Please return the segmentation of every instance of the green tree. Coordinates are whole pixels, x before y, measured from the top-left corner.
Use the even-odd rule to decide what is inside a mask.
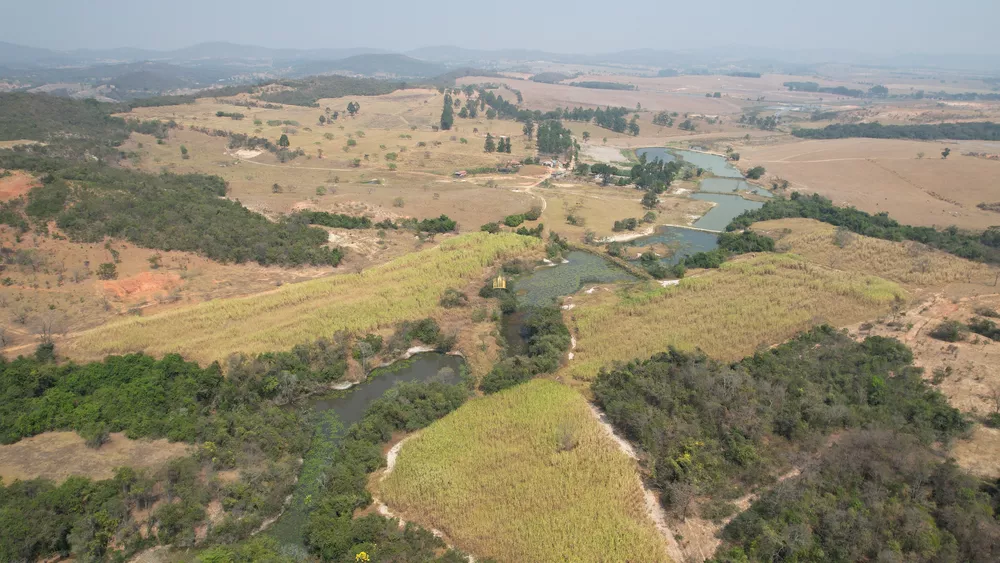
[[[534,129],[534,124],[531,119],[527,119],[524,124],[522,130],[525,135],[530,141],[533,137]]]
[[[450,94],[446,94],[444,97],[443,109],[440,120],[440,130],[450,130],[454,121],[454,117],[453,100]]]
[[[492,109],[494,108],[489,108],[486,113],[486,115],[487,119],[492,120],[496,118],[497,114],[496,110]]]
[[[488,132],[485,140],[484,147],[485,152],[489,153],[493,153],[496,149],[496,145],[494,140],[491,134]]]
[[[187,147],[181,144],[180,148],[180,152],[182,156],[182,159],[189,159],[189,156]]]
[[[99,279],[106,280],[110,280],[118,278],[117,268],[115,264],[110,262],[100,264],[97,271],[97,275]]]
[[[320,125],[324,125],[326,122],[326,118],[324,115],[320,115],[318,120],[320,124]]]
[[[290,143],[287,134],[282,134],[278,141],[279,148],[280,147],[286,148],[290,146]]]
[[[945,148],[942,152],[942,159],[947,159],[951,152],[950,148]]]
[[[656,193],[653,191],[647,191],[644,195],[642,199],[641,203],[645,208],[650,209],[654,209],[659,202]]]
[[[584,131],[582,134],[582,137],[585,142],[589,141],[589,140],[591,136],[589,132],[588,131]]]
[[[347,110],[349,114],[353,117],[360,111],[360,104],[356,102],[350,102],[347,106]]]
[[[746,176],[747,178],[755,180],[761,178],[766,171],[765,167],[759,166],[755,166],[747,171]]]
[[[640,129],[637,120],[637,116],[633,116],[631,120],[628,125],[628,132],[630,135],[637,136],[639,135]]]

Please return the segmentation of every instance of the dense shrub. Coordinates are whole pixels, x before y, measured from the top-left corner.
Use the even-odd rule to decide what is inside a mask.
[[[857,137],[887,139],[908,139],[931,140],[943,139],[964,140],[1000,140],[1000,125],[992,122],[964,122],[958,123],[924,124],[914,125],[883,125],[878,123],[834,124],[821,128],[793,129],[792,134],[797,137],[819,139],[833,139]]]
[[[326,247],[328,234],[296,217],[275,222],[245,208],[240,203],[223,198],[228,190],[225,181],[217,176],[198,174],[148,174],[96,164],[75,164],[62,160],[0,153],[0,168],[16,167],[53,175],[51,179],[30,193],[26,207],[8,206],[0,217],[13,226],[25,227],[28,223],[16,217],[21,213],[38,220],[55,220],[59,228],[76,242],[99,242],[108,237],[122,238],[142,247],[163,250],[180,250],[199,253],[217,261],[238,263],[255,261],[263,265],[338,265],[343,255],[340,249]]]
[[[921,370],[912,366],[912,352],[893,338],[871,337],[860,343],[826,325],[803,334],[792,341],[727,366],[699,354],[687,354],[672,350],[643,361],[635,361],[600,374],[592,387],[597,401],[617,428],[648,453],[652,480],[664,491],[663,504],[683,514],[693,494],[726,494],[737,483],[750,487],[781,466],[789,455],[784,449],[808,449],[816,446],[815,436],[876,423],[910,433],[929,443],[954,437],[969,428],[969,423],[921,378]]]
[[[507,358],[496,364],[490,372],[483,378],[480,387],[484,393],[493,393],[524,382],[541,373],[553,372],[558,368],[570,345],[571,337],[568,329],[563,321],[560,309],[553,307],[531,308],[525,311],[524,332],[527,344],[525,354]]]
[[[957,321],[946,321],[939,324],[929,332],[930,337],[949,342],[956,342],[964,339],[967,331],[966,327],[961,323]]]

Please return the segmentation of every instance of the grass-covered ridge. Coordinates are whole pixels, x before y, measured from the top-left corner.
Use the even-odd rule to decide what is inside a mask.
[[[155,355],[176,352],[199,361],[223,359],[235,352],[254,354],[283,349],[343,330],[357,334],[394,326],[400,321],[421,319],[439,308],[441,296],[447,288],[461,287],[484,276],[486,269],[497,263],[537,250],[542,244],[539,239],[511,234],[472,233],[450,239],[433,248],[410,254],[361,273],[337,275],[287,286],[263,295],[214,301],[147,317],[130,319],[87,332],[71,343],[72,350],[81,357],[101,357],[107,354],[142,351]]]
[[[719,269],[683,279],[675,286],[642,285],[612,293],[601,292],[573,297],[577,306],[569,313],[571,330],[577,337],[575,357],[564,370],[577,379],[590,380],[603,367],[613,362],[651,356],[669,345],[688,351],[699,348],[713,358],[735,360],[762,346],[777,343],[822,321],[837,325],[860,320],[888,310],[893,302],[905,298],[905,292],[895,283],[873,276],[834,270],[811,264],[795,256],[769,254],[723,263]]]
[[[501,561],[667,561],[663,541],[646,515],[643,495],[633,462],[624,455],[592,415],[585,399],[575,390],[549,380],[535,380],[488,397],[476,399],[432,425],[402,447],[394,469],[379,486],[379,497],[395,510],[421,524],[441,529],[462,549]]]

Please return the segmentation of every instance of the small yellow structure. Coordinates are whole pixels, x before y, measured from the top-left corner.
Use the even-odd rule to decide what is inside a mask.
[[[493,281],[492,285],[493,289],[506,289],[506,280],[502,275],[498,275]]]

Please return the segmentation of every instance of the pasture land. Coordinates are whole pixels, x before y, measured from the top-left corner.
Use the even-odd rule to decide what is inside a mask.
[[[442,530],[460,548],[480,556],[505,561],[668,561],[664,541],[647,515],[643,491],[636,476],[635,462],[625,455],[594,417],[586,400],[574,389],[549,380],[536,380],[491,396],[473,399],[453,413],[431,425],[401,448],[393,471],[377,485],[378,496],[405,519]]]
[[[814,192],[831,199],[835,204],[852,206],[870,213],[888,212],[891,217],[905,224],[945,227],[953,225],[963,228],[981,230],[1000,223],[1000,214],[976,208],[978,203],[997,201],[996,181],[1000,176],[1000,162],[962,155],[967,152],[1000,153],[1000,143],[981,141],[937,141],[933,142],[873,139],[845,139],[796,141],[788,138],[787,142],[767,145],[734,145],[741,155],[740,168],[762,165],[767,171],[764,181],[787,180],[792,190],[810,194]],[[942,160],[941,153],[946,147],[951,149],[950,157]]]
[[[388,263],[356,273],[337,275],[286,286],[254,296],[212,301],[148,316],[128,319],[79,334],[69,342],[68,354],[87,359],[100,358],[106,355],[141,351],[158,356],[174,352],[203,363],[223,359],[236,352],[252,354],[285,349],[343,330],[354,333],[390,331],[402,320],[414,320],[436,314],[469,317],[474,313],[467,308],[444,310],[439,303],[442,293],[449,288],[464,290],[472,295],[486,277],[489,269],[498,262],[536,252],[543,245],[539,239],[511,234],[474,233],[451,238],[434,247],[405,255]]]
[[[769,235],[777,241],[777,250],[801,256],[811,263],[845,271],[870,274],[902,284],[909,290],[914,291],[940,287],[952,283],[976,284],[982,287],[992,286],[1000,269],[969,261],[912,241],[896,242],[857,235],[853,233],[840,231],[832,225],[809,219],[792,218],[754,223],[752,229]]]
[[[335,211],[345,206],[364,206],[372,217],[387,218],[410,217],[422,218],[435,217],[443,213],[458,221],[460,230],[477,230],[481,224],[515,213],[527,211],[532,205],[532,196],[509,189],[529,186],[540,181],[538,175],[501,175],[502,188],[486,188],[487,177],[473,176],[459,180],[448,175],[434,174],[401,164],[398,171],[360,167],[329,167],[326,160],[299,158],[284,164],[278,163],[268,152],[253,159],[239,159],[227,151],[225,139],[186,130],[172,132],[166,145],[158,145],[148,136],[134,135],[127,147],[142,154],[137,167],[155,173],[165,169],[176,173],[199,172],[220,175],[230,184],[230,199],[237,200],[250,209],[271,216],[304,208]],[[182,159],[179,150],[181,144],[189,150],[189,159]],[[396,198],[402,198],[401,208]]]
[[[188,128],[193,127],[225,130],[269,139],[275,144],[283,133],[288,136],[291,150],[301,149],[307,154],[286,164],[331,169],[355,169],[354,159],[361,159],[356,168],[357,172],[386,173],[393,163],[400,169],[419,171],[448,176],[458,169],[492,166],[511,160],[520,160],[533,153],[519,123],[509,120],[487,119],[484,111],[475,119],[459,119],[457,109],[453,128],[448,131],[433,131],[431,127],[439,124],[444,97],[435,90],[404,90],[381,96],[358,96],[319,100],[319,108],[285,105],[278,109],[246,108],[203,97],[193,104],[136,109],[125,115],[132,118],[172,120]],[[485,153],[483,147],[486,133],[512,137],[512,153]],[[243,157],[266,163],[278,163],[270,153],[252,156],[252,151]],[[327,118],[326,107],[341,114],[337,120],[321,125],[318,120],[321,115]],[[358,102],[362,108],[355,117],[349,117],[345,108],[350,101]],[[237,120],[216,115],[218,111],[243,113],[245,118]],[[463,93],[456,98],[463,104],[467,101]]]
[[[111,433],[109,441],[97,449],[88,447],[82,437],[70,430],[45,433],[23,439],[13,444],[0,445],[0,478],[6,485],[18,479],[25,480],[44,478],[60,482],[71,476],[82,476],[97,480],[111,479],[116,468],[127,466],[139,469],[157,469],[171,459],[190,454],[193,447],[182,443],[170,443],[166,439],[152,440],[131,440],[121,433]]]
[[[876,316],[888,310],[894,301],[905,299],[906,293],[897,284],[874,276],[828,269],[789,255],[758,255],[727,262],[720,268],[682,279],[678,285],[664,287],[652,282],[616,290],[603,288],[575,295],[567,300],[576,306],[564,314],[577,342],[574,357],[561,372],[575,379],[589,381],[604,367],[612,362],[647,357],[673,346],[686,351],[700,349],[713,358],[726,361],[737,360],[761,348],[782,342],[798,332],[820,323],[841,325]]]
[[[541,219],[547,228],[575,241],[582,242],[587,231],[593,231],[597,238],[629,234],[625,232],[614,232],[612,228],[615,221],[630,218],[642,219],[648,210],[640,205],[643,192],[632,188],[611,186],[603,187],[593,184],[571,184],[554,180],[550,188],[539,188],[533,191],[547,201]],[[683,197],[663,195],[656,210],[657,218],[653,223],[641,225],[639,231],[651,229],[658,224],[688,225],[712,208],[710,203]],[[570,224],[570,216],[576,224]]]

